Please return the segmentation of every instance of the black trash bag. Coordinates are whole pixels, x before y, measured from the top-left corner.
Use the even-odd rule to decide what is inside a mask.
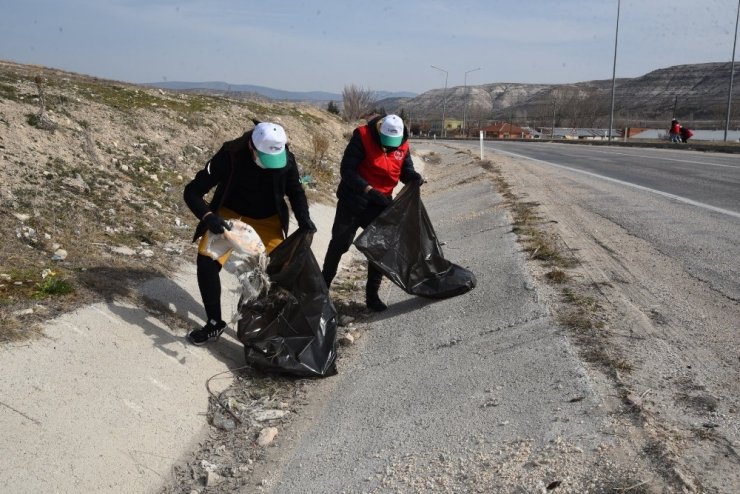
[[[368,226],[353,243],[368,259],[375,266],[407,293],[430,298],[448,298],[468,292],[476,286],[476,278],[472,272],[446,260],[420,196],[420,187],[416,184],[409,184],[404,187],[391,204],[374,220]]]
[[[310,248],[313,235],[296,231],[271,252],[266,272],[272,282],[267,295],[239,305],[240,317],[237,328],[238,339],[245,345],[245,355],[247,362],[262,371],[305,376],[321,377],[336,374],[336,353],[337,313],[331,301],[319,266]]]

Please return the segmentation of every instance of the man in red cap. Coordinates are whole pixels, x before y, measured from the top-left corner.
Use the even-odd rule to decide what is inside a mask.
[[[221,289],[219,272],[229,256],[230,252],[217,259],[212,258],[207,254],[208,236],[222,234],[225,229],[230,229],[228,219],[239,219],[253,227],[262,240],[268,254],[283,241],[288,231],[289,211],[284,196],[288,197],[299,228],[304,231],[315,232],[316,228],[310,218],[307,199],[301,183],[294,155],[289,151],[285,131],[280,125],[263,121],[239,138],[225,143],[206,165],[184,189],[184,200],[192,212],[200,220],[192,241],[200,238],[197,260],[197,278],[206,314],[206,323],[204,327],[190,332],[187,337],[194,345],[202,345],[212,340],[217,340],[226,327],[226,322],[222,320],[220,299]],[[203,198],[213,187],[217,188],[209,205]]]
[[[359,227],[365,228],[392,202],[392,192],[399,180],[404,184],[414,181],[423,182],[421,175],[415,171],[408,144],[408,130],[399,116],[391,114],[384,117],[376,117],[364,125],[356,128],[345,150],[340,166],[341,178],[336,194],[338,198],[331,239],[325,256],[322,273],[328,288],[336,274],[341,257],[348,251]],[[387,307],[380,298],[378,293],[382,280],[382,272],[369,264],[366,287],[366,305],[372,311],[385,311]]]

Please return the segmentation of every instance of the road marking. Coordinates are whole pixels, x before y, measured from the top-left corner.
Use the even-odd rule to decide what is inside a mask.
[[[648,158],[653,159],[658,159],[667,161],[671,161],[694,164],[699,164],[703,165],[721,167],[736,168],[740,168],[740,166],[706,162],[689,160],[685,160],[673,158],[669,158],[657,156],[643,155],[635,154],[631,154],[623,152],[611,151],[613,152],[598,150],[592,150],[593,152],[605,154],[614,154],[632,157]]]
[[[721,208],[673,194],[624,181],[590,172],[538,159],[515,153],[493,148],[495,152],[504,154],[541,163],[563,169],[601,179],[640,190],[649,192],[705,209],[717,212],[740,219],[740,213],[733,211]]]

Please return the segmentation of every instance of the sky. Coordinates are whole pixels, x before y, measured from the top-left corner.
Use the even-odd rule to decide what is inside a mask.
[[[233,84],[251,84],[292,91],[327,91],[339,94],[349,83],[377,91],[407,91],[418,93],[437,88],[500,82],[535,83],[566,83],[612,78],[618,0],[322,0],[269,2],[265,0],[0,0],[0,59],[57,68],[98,77],[136,83],[168,81],[221,81]],[[621,0],[616,77],[633,77],[674,65],[731,60],[738,7],[737,0]]]

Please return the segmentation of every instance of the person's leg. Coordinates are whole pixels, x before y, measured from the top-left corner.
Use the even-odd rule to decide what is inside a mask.
[[[206,315],[206,324],[200,329],[192,331],[187,335],[190,342],[196,345],[202,345],[212,340],[217,340],[225,329],[226,323],[222,320],[220,298],[221,298],[220,271],[222,266],[218,261],[202,254],[198,254],[197,259],[197,279]]]
[[[379,298],[379,290],[381,285],[383,274],[380,270],[373,266],[372,264],[368,263],[368,269],[366,287],[366,306],[373,311],[380,312],[387,309],[387,305]]]
[[[379,298],[379,291],[382,281],[383,273],[368,261],[366,288],[366,306],[371,310],[378,312],[386,310],[388,306]],[[363,229],[367,228],[369,224],[383,212],[384,207],[379,207],[369,206],[360,217],[358,221]]]
[[[337,272],[339,263],[343,254],[347,252],[352,244],[356,233],[359,226],[356,221],[355,216],[345,207],[340,204],[337,205],[335,217],[332,229],[332,236],[324,258],[322,274],[328,289]]]
[[[220,300],[221,296],[220,271],[222,267],[218,261],[202,254],[198,254],[197,259],[197,280],[206,315],[208,321],[212,320],[217,322],[221,321],[221,307]]]

